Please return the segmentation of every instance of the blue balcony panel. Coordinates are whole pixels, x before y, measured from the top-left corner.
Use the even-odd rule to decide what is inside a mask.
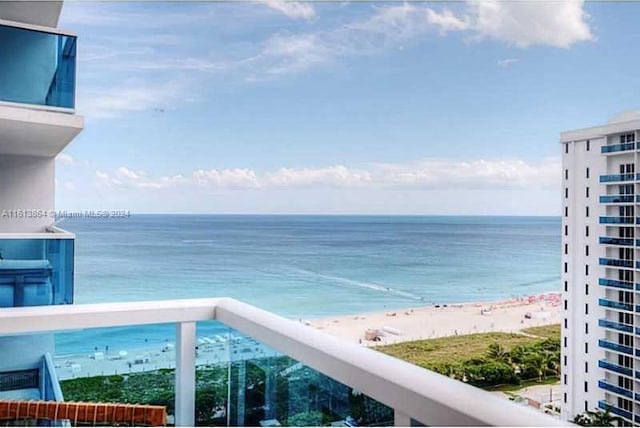
[[[70,238],[61,239],[57,238],[32,238],[28,239],[0,239],[0,253],[3,257],[0,261],[0,308],[5,307],[37,306],[46,305],[69,304],[73,303],[73,274],[74,240]],[[41,234],[54,236],[57,234]]]
[[[628,238],[606,237],[600,237],[599,239],[599,243],[601,244],[610,245],[629,246],[633,246],[634,244],[634,239],[632,238]]]
[[[604,339],[599,339],[598,343],[600,347],[618,352],[624,353],[629,355],[633,355],[633,348],[630,347],[617,344]]]
[[[605,278],[599,278],[599,285],[612,287],[629,290],[633,290],[634,286],[633,282],[629,282],[611,279]],[[637,285],[640,290],[640,284],[637,284]]]
[[[634,329],[633,330],[633,326],[616,322],[610,320],[604,319],[599,319],[598,321],[598,325],[602,327],[608,328],[628,333],[633,333]]]
[[[632,311],[634,310],[633,304],[625,303],[607,299],[601,298],[599,300],[599,305],[605,307],[621,310]]]
[[[633,370],[604,360],[599,360],[598,363],[598,367],[610,370],[615,372],[618,373],[629,376],[633,376]]]
[[[622,267],[633,268],[633,261],[629,260],[624,260],[608,258],[599,258],[599,264],[602,265],[609,266]]]
[[[62,108],[74,108],[75,102],[76,37],[72,36],[49,33],[4,25],[0,25],[0,63],[4,64],[0,72],[0,100],[14,103],[29,104]]]
[[[602,146],[601,151],[601,153],[612,153],[625,151],[634,150],[635,148],[635,143],[631,142],[630,143],[626,143]]]
[[[629,174],[618,174],[602,175],[599,177],[600,183],[607,183],[627,181],[633,181],[635,178],[635,174],[631,173],[627,173]]]
[[[605,380],[599,380],[598,382],[598,386],[602,389],[621,395],[626,397],[630,399],[633,399],[633,395],[632,391],[623,388],[609,383]]]
[[[634,201],[634,195],[604,195],[599,197],[599,202],[602,203],[633,203]],[[640,203],[640,196],[636,198]]]
[[[632,217],[607,216],[606,216],[600,216],[599,219],[600,224],[634,224],[634,218]]]
[[[632,413],[628,411],[621,409],[620,409],[609,403],[608,403],[604,400],[600,400],[598,403],[598,407],[603,410],[608,410],[613,414],[617,415],[630,420],[632,419]]]

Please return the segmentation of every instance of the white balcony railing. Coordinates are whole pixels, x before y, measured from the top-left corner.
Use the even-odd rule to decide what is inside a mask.
[[[51,306],[2,309],[0,313],[0,335],[9,335],[104,327],[127,326],[164,323],[175,323],[177,327],[176,348],[176,391],[175,421],[178,426],[194,426],[196,322],[217,320],[291,357],[328,376],[365,394],[395,410],[395,425],[409,426],[412,420],[428,425],[451,426],[558,426],[567,424],[530,408],[524,407],[471,386],[364,347],[349,343],[311,328],[233,299],[232,298]]]

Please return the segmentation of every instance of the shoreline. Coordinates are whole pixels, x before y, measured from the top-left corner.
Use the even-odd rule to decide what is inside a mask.
[[[443,304],[329,317],[310,320],[296,320],[309,327],[345,340],[365,346],[375,346],[417,340],[477,333],[496,332],[518,332],[525,328],[560,323],[560,292],[546,292],[531,296],[517,297],[490,302],[482,302]],[[168,343],[162,346],[116,350],[110,353],[96,352],[88,354],[67,354],[54,356],[54,362],[59,379],[63,380],[82,377],[134,373],[175,367],[175,350],[172,344]],[[279,355],[253,339],[232,334],[231,336],[199,337],[196,361],[197,366],[225,363],[230,360],[234,361]],[[379,340],[366,340],[367,332],[375,332]]]

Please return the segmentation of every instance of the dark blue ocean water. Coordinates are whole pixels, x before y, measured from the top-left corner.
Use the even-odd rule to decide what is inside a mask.
[[[490,300],[560,289],[560,219],[556,217],[451,217],[421,216],[228,216],[206,215],[134,215],[126,219],[66,219],[60,226],[76,234],[75,303],[85,303],[229,296],[291,318],[307,318],[427,305],[433,302],[444,303]],[[112,329],[107,331],[87,331],[75,337],[60,335],[59,352],[93,349],[93,342],[130,344],[132,332]],[[167,330],[137,329],[136,341],[147,339],[160,340]]]

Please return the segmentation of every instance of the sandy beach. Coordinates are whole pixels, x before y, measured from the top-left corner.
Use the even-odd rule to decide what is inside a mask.
[[[309,326],[349,341],[366,345],[376,345],[465,334],[492,332],[517,332],[524,328],[560,323],[560,293],[546,293],[540,295],[515,298],[494,302],[434,305],[409,309],[337,317],[305,322]],[[370,337],[374,335],[379,337],[379,341],[365,340],[367,329]]]
[[[559,323],[560,293],[547,293],[539,295],[515,298],[494,302],[434,305],[400,310],[332,317],[309,321],[297,320],[303,324],[354,343],[370,346],[422,339],[487,332],[517,332],[524,328]],[[167,344],[162,348],[130,349],[114,350],[110,353],[98,352],[87,354],[58,356],[54,358],[56,370],[60,379],[140,372],[175,367],[175,351],[172,344]],[[219,364],[231,360],[242,360],[277,355],[274,351],[249,338],[240,336],[218,337],[198,337],[197,365]],[[366,340],[366,331],[375,336],[380,340]]]

